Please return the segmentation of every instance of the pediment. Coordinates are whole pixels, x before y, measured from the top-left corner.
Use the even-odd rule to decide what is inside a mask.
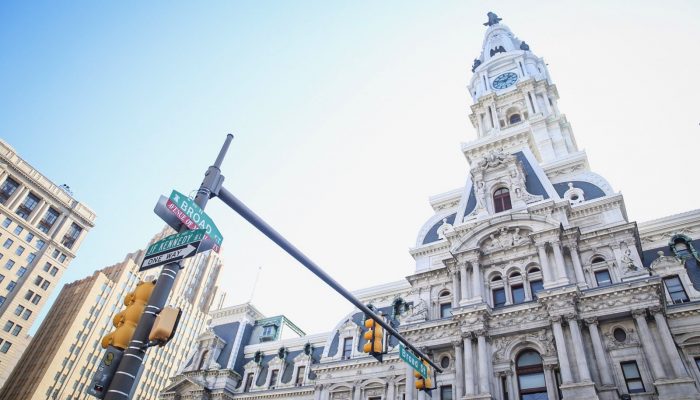
[[[207,390],[207,388],[201,383],[189,376],[181,376],[177,377],[175,382],[163,389],[163,393],[170,392],[175,392],[181,394],[189,393],[193,391],[198,391]]]
[[[516,246],[530,243],[528,235],[539,232],[551,230],[560,226],[560,222],[548,217],[526,214],[510,214],[501,219],[497,218],[492,218],[480,223],[463,235],[456,235],[449,237],[451,243],[450,252],[454,254],[474,249],[479,249],[486,252],[500,249],[513,247],[514,242]]]

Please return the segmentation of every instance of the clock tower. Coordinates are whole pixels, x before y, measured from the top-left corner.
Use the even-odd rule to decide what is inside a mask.
[[[489,21],[484,24],[488,26],[483,42],[481,53],[474,61],[472,68],[473,74],[468,89],[474,103],[471,107],[470,119],[477,132],[478,138],[477,143],[505,140],[512,143],[513,136],[522,136],[525,132],[528,145],[539,161],[545,163],[561,159],[578,152],[577,146],[569,124],[557,106],[558,92],[550,77],[547,67],[543,59],[534,54],[526,42],[516,37],[506,25],[493,13],[489,13]],[[504,143],[504,147],[510,147],[510,143]]]

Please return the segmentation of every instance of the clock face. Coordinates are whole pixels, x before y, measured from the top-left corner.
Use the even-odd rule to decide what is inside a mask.
[[[494,89],[504,89],[511,86],[518,81],[518,77],[516,74],[511,72],[508,72],[497,76],[492,85]]]

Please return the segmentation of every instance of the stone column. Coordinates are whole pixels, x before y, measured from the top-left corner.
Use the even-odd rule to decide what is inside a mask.
[[[467,299],[468,297],[468,277],[466,265],[465,263],[461,263],[460,268],[460,275],[461,299]]]
[[[554,376],[554,372],[555,364],[543,364],[544,370],[545,383],[547,390],[547,396],[548,400],[557,400],[558,388],[556,384],[556,380]]]
[[[506,374],[507,385],[509,389],[509,398],[514,400],[519,399],[518,387],[517,382],[517,378],[514,376],[513,371],[507,371]]]
[[[633,310],[633,316],[635,320],[642,344],[644,352],[650,364],[655,379],[665,379],[666,375],[660,360],[654,341],[647,324],[646,319],[646,310]]]
[[[571,372],[568,355],[566,348],[566,344],[561,324],[561,316],[554,316],[550,318],[552,323],[552,328],[555,339],[561,374],[563,383],[567,384],[573,382],[573,378]]]
[[[556,279],[553,274],[553,272],[550,268],[548,257],[546,251],[546,244],[538,244],[537,247],[539,259],[544,280],[544,285],[549,284],[555,281]]]
[[[353,400],[361,400],[362,395],[361,397],[362,392],[361,387],[361,381],[356,381],[353,387]]]
[[[652,310],[656,323],[658,331],[659,331],[664,348],[670,360],[675,376],[676,377],[688,377],[688,373],[679,354],[672,335],[666,321],[665,317],[660,308]]]
[[[405,364],[406,373],[405,378],[405,400],[414,400],[414,387],[415,385],[413,369],[409,364]]]
[[[456,341],[452,342],[454,347],[455,361],[455,384],[456,398],[459,399],[464,395],[464,369],[463,367],[464,363],[462,345],[462,341]]]
[[[606,358],[602,340],[599,332],[598,321],[596,318],[589,318],[584,321],[587,323],[593,346],[596,363],[599,373],[603,385],[613,385],[612,374]]]
[[[19,203],[21,202],[29,191],[28,187],[20,185],[8,199],[5,204],[8,208],[14,212]]]
[[[451,271],[452,277],[452,308],[456,308],[459,306],[460,296],[460,291],[459,272],[456,268]]]
[[[390,379],[387,384],[386,397],[387,400],[395,400],[395,381],[394,379]]]
[[[572,243],[568,245],[570,252],[575,273],[577,282],[579,286],[583,286],[587,287],[587,285],[584,274],[580,259],[580,256],[577,250],[577,243]]]
[[[471,395],[475,394],[474,381],[474,357],[473,350],[471,332],[463,337],[464,359],[464,377],[465,395]]]
[[[314,400],[321,400],[322,389],[322,385],[318,385],[314,387]]]
[[[561,243],[552,243],[552,247],[555,259],[556,267],[558,274],[558,278],[567,283],[569,282],[568,276],[567,276],[565,267],[565,263],[561,248]]]
[[[502,383],[502,379],[505,375],[505,371],[500,371],[496,373],[495,374],[495,397],[498,399],[505,399],[505,394],[504,392]]]
[[[477,259],[472,262],[472,271],[473,269],[472,280],[473,287],[472,294],[472,298],[478,301],[482,301],[483,298],[482,293],[483,284],[481,276],[482,276],[481,269]]]
[[[43,199],[40,200],[40,201],[34,209],[29,218],[28,217],[29,224],[34,225],[39,219],[44,214],[45,210],[48,206],[47,202]]]
[[[486,394],[490,392],[489,387],[489,371],[490,369],[488,363],[490,362],[490,358],[488,357],[487,346],[486,342],[485,331],[479,331],[477,338],[478,353],[479,363],[479,394]]]
[[[568,321],[569,323],[569,328],[572,338],[572,342],[574,349],[580,381],[591,381],[590,373],[587,361],[583,342],[579,325],[576,316],[570,316]]]

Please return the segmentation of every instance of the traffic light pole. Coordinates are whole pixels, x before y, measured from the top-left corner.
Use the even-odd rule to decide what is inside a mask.
[[[442,369],[408,341],[386,321],[370,309],[336,281],[308,257],[286,239],[238,199],[224,187],[219,187],[218,196],[221,200],[284,250],[351,303],[360,310],[364,312],[367,317],[373,319],[388,332],[406,346],[413,351],[416,356],[429,363],[436,371],[441,373]]]
[[[144,312],[136,328],[128,347],[125,351],[118,368],[105,396],[105,400],[118,400],[129,399],[133,388],[137,383],[139,371],[143,365],[148,337],[157,315],[165,305],[181,267],[180,262],[165,264],[162,269]],[[220,169],[221,164],[234,135],[229,134],[219,153],[214,165],[210,166],[206,172],[195,198],[195,202],[200,208],[204,209],[212,193],[217,193],[223,181]],[[187,226],[181,225],[179,232],[188,230]]]

